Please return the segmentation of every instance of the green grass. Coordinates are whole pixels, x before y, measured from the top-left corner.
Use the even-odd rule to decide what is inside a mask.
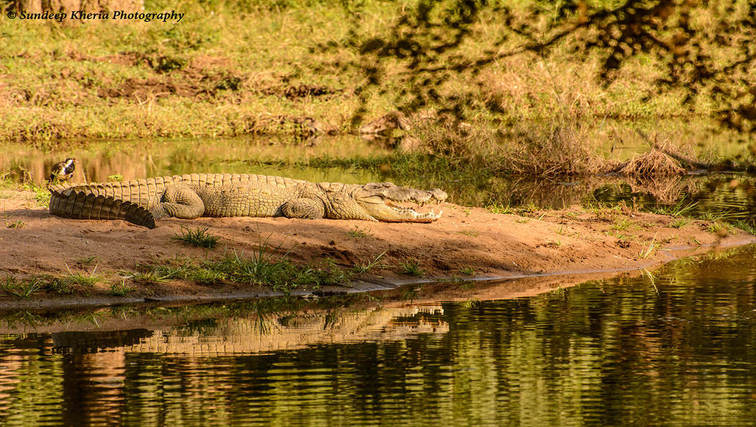
[[[679,218],[670,224],[671,227],[676,228],[681,228],[688,224],[690,221],[689,219],[681,218]]]
[[[505,206],[500,203],[496,203],[486,206],[486,209],[490,212],[496,214],[511,214],[514,212],[513,208],[512,208],[508,205]]]
[[[713,233],[724,236],[729,235],[734,227],[730,224],[718,221],[714,221],[707,225],[706,230]]]
[[[372,260],[370,262],[361,264],[355,265],[353,269],[356,274],[362,274],[366,273],[370,271],[374,268],[379,265],[380,259],[387,253],[384,251],[381,253]]]
[[[284,134],[307,139],[308,129],[296,120],[310,117],[324,128],[343,133],[356,130],[355,115],[371,120],[396,109],[406,90],[407,64],[401,61],[387,62],[380,90],[355,91],[366,81],[364,71],[345,64],[360,60],[360,42],[391,32],[394,24],[417,6],[417,1],[383,2],[276,2],[274,7],[262,2],[191,2],[163,0],[147,3],[147,8],[174,9],[187,13],[181,23],[97,22],[70,26],[53,23],[25,26],[14,20],[0,19],[5,90],[0,98],[0,142],[17,141],[47,148],[66,147],[72,139],[228,137],[256,134]],[[636,126],[658,131],[658,117],[689,117],[680,93],[670,92],[648,98],[659,66],[653,58],[631,62],[619,72],[616,84],[604,86],[596,78],[596,58],[575,57],[566,43],[554,45],[551,56],[537,58],[527,54],[502,58],[473,76],[466,73],[450,74],[443,89],[470,100],[465,110],[469,127],[454,129],[444,117],[412,115],[410,133],[432,152],[459,165],[483,166],[493,172],[540,173],[588,170],[596,158],[584,155],[588,146],[590,154],[607,149],[619,138],[630,145],[644,146],[632,129]],[[520,45],[521,40],[497,14],[482,14],[476,22],[461,54],[476,59],[501,36],[500,49],[509,50]],[[695,137],[715,153],[739,135],[726,132],[715,140],[708,134]],[[673,125],[661,131],[672,141],[692,140],[685,131]],[[696,114],[708,114],[716,106],[700,102]],[[644,125],[610,122],[611,117],[625,118]],[[527,2],[511,7],[528,9]]]
[[[299,265],[284,257],[275,258],[267,254],[263,248],[251,256],[245,257],[235,252],[220,259],[199,261],[188,259],[176,259],[161,263],[142,266],[142,273],[165,280],[176,279],[192,281],[204,285],[230,283],[254,286],[266,286],[278,291],[285,292],[302,287],[313,289],[329,285],[344,285],[352,280],[352,272],[339,267],[331,260],[327,259],[317,264]]]
[[[22,280],[8,275],[0,285],[3,291],[10,295],[20,298],[27,298],[44,288],[44,284],[40,280],[35,278],[26,280]]]
[[[96,284],[102,280],[93,270],[90,274],[74,273],[70,273],[62,276],[42,275],[38,275],[26,278],[19,278],[8,275],[0,285],[1,290],[8,294],[20,298],[26,298],[41,291],[51,292],[60,295],[67,295],[78,294],[85,295],[90,293]]]
[[[749,233],[753,235],[756,235],[756,223],[750,223],[743,220],[737,220],[732,223],[733,226]]]
[[[467,266],[469,267],[464,267],[459,269],[459,272],[464,275],[471,276],[475,274],[476,272],[474,269],[474,268]]]
[[[88,256],[77,259],[76,262],[81,265],[86,266],[90,265],[96,262],[97,260],[97,256],[91,255],[92,256]]]
[[[620,218],[615,220],[614,224],[612,225],[612,229],[618,231],[623,231],[627,230],[633,225],[632,221],[626,218]]]
[[[400,269],[401,273],[412,276],[417,276],[415,277],[423,276],[425,273],[420,266],[417,260],[413,259],[410,259],[400,262]]]
[[[112,296],[126,296],[131,293],[135,291],[135,289],[124,282],[119,284],[113,283],[110,288],[109,293]]]
[[[120,273],[120,278],[130,280],[139,285],[154,285],[168,281],[168,277],[160,275],[157,271],[153,271],[149,265],[139,265],[138,267],[141,271],[132,272],[122,271]]]
[[[75,273],[70,273],[66,275],[58,277],[48,277],[45,288],[50,291],[63,295],[76,294],[88,294],[96,284],[102,280],[100,277],[95,275],[93,270],[93,272],[89,274]]]
[[[208,233],[208,227],[199,227],[192,229],[182,227],[182,230],[180,234],[174,236],[173,239],[195,247],[209,248],[210,249],[215,248],[220,238]]]
[[[732,209],[710,210],[697,211],[693,209],[698,206],[698,202],[685,202],[685,197],[673,205],[649,208],[649,211],[657,214],[673,216],[677,219],[671,223],[670,227],[677,228],[681,228],[688,224],[695,219],[702,220],[711,222],[706,227],[707,231],[719,234],[729,234],[736,228],[747,232],[751,234],[755,234],[756,228],[754,224],[743,219],[744,214]]]
[[[663,215],[667,215],[675,217],[679,217],[684,216],[690,214],[693,210],[698,204],[699,201],[687,202],[684,197],[673,205],[652,207],[649,210],[654,213]]]
[[[659,248],[659,244],[656,242],[656,238],[655,237],[650,241],[648,246],[640,252],[639,257],[642,259],[646,259],[648,258],[655,253],[655,251]]]
[[[6,227],[10,229],[20,229],[24,227],[25,225],[24,221],[20,220],[15,220],[17,221],[6,222]]]
[[[51,196],[51,194],[47,188],[42,186],[34,185],[36,184],[27,183],[22,186],[22,189],[33,192],[35,200],[38,206],[44,207],[48,207]]]
[[[362,239],[371,236],[371,235],[368,231],[364,230],[357,226],[356,225],[353,229],[348,231],[347,234],[351,237],[355,239]]]

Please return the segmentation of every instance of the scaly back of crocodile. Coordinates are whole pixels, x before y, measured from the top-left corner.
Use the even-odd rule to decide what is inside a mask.
[[[149,212],[160,202],[160,197],[167,186],[174,184],[184,184],[204,186],[222,186],[236,184],[250,184],[262,187],[286,189],[307,182],[284,177],[246,174],[188,174],[144,179],[122,182],[96,183],[80,185],[53,185],[49,187],[51,194],[50,213],[57,216],[80,219],[123,219],[139,225],[154,227],[154,220]]]
[[[245,174],[187,174],[143,179],[121,182],[96,183],[80,185],[54,185],[49,187],[53,198],[65,198],[75,192],[102,196],[135,203],[149,208],[165,189],[168,185],[181,183],[195,185],[221,186],[238,183],[251,184],[273,188],[284,188],[308,182],[284,177],[276,176]]]

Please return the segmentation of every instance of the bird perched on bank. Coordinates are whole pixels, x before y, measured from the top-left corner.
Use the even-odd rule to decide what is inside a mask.
[[[59,162],[52,166],[51,171],[49,178],[49,183],[58,182],[63,182],[69,180],[73,175],[75,170],[76,160],[73,158],[68,158],[63,161]]]

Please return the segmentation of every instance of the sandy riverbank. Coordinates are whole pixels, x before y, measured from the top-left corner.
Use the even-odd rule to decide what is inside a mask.
[[[756,243],[756,237],[739,230],[705,221],[690,220],[620,209],[574,207],[568,210],[529,212],[526,216],[492,213],[484,209],[443,204],[444,216],[433,224],[402,224],[325,220],[294,220],[283,218],[205,218],[189,221],[173,219],[162,220],[154,231],[119,221],[90,221],[65,219],[51,216],[44,207],[37,207],[31,192],[5,191],[0,201],[0,276],[28,277],[41,274],[57,275],[94,273],[102,279],[85,295],[73,297],[39,293],[23,300],[11,295],[0,296],[1,305],[28,305],[35,300],[64,298],[74,304],[78,301],[119,301],[117,297],[109,297],[110,286],[126,271],[134,271],[140,264],[161,262],[179,256],[202,259],[220,257],[231,252],[253,255],[262,244],[274,255],[287,256],[291,261],[305,263],[330,258],[340,267],[348,268],[373,261],[382,254],[376,267],[343,291],[389,288],[403,283],[445,278],[511,278],[523,276],[600,272],[609,273],[654,266],[678,257],[706,252],[716,247]],[[180,280],[148,285],[136,285],[124,301],[147,297],[190,299],[236,295],[269,294],[269,290],[234,283],[196,284]],[[172,238],[184,227],[208,226],[210,233],[220,237],[219,246],[212,250],[188,247]],[[403,274],[402,263],[413,260],[423,272],[419,277]]]

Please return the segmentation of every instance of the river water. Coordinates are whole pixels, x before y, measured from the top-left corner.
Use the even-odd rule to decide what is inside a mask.
[[[414,287],[390,297],[376,294],[311,301],[290,298],[176,307],[124,307],[58,312],[18,311],[0,312],[0,425],[110,424],[117,425],[337,424],[342,425],[584,425],[753,425],[756,418],[756,245],[693,259],[679,260],[656,271],[551,290],[542,283],[458,284],[453,298],[427,284],[423,292],[434,297],[418,298]],[[58,152],[8,146],[0,154],[0,174],[6,179],[42,183],[51,164],[71,155],[80,160],[76,182],[142,178],[159,175],[204,172],[279,174],[316,181],[366,182],[390,180],[402,184],[447,189],[453,202],[473,206],[547,207],[625,205],[756,225],[756,178],[744,175],[726,174],[647,182],[609,178],[556,182],[526,182],[503,178],[446,180],[433,175],[405,178],[387,163],[361,168],[349,167],[355,159],[390,158],[390,151],[360,141],[331,139],[309,146],[216,140],[206,146],[193,141],[157,141],[150,145],[94,144]],[[476,291],[498,286],[505,290],[516,287],[529,297],[489,300]]]
[[[393,299],[376,294],[369,298],[321,302],[267,300],[188,307],[116,308],[64,313],[12,312],[0,319],[0,425],[104,424],[179,425],[271,424],[276,425],[427,425],[436,423],[450,425],[754,425],[756,410],[756,245],[697,258],[678,261],[649,274],[590,282],[522,298],[483,301],[475,296],[480,286],[514,286],[510,281],[495,285],[459,284],[454,300],[415,300],[411,292]]]

